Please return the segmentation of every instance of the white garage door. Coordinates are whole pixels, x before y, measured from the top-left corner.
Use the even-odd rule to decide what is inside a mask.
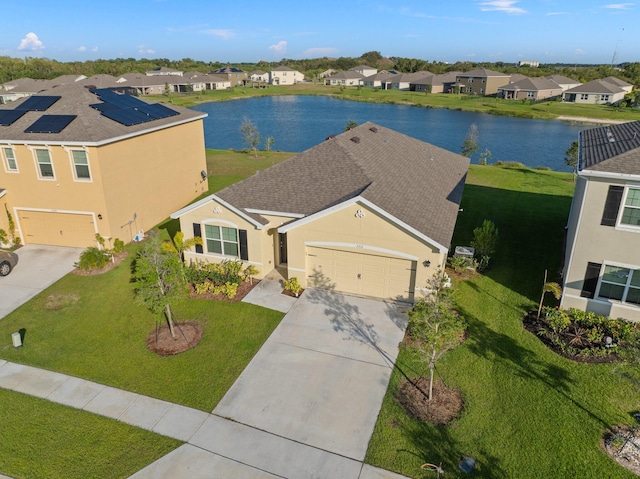
[[[61,213],[32,211],[19,211],[19,217],[24,239],[26,244],[42,244],[60,246],[85,247],[96,245],[94,224],[92,215],[82,214]]]
[[[351,294],[404,301],[412,301],[415,284],[415,262],[410,260],[396,258],[378,255],[316,247],[307,247],[307,282],[309,286],[325,289],[329,289]]]

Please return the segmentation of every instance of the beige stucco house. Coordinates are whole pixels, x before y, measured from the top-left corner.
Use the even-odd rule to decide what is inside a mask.
[[[276,268],[287,278],[296,277],[304,287],[311,286],[371,297],[413,302],[435,272],[444,265],[456,221],[469,162],[467,158],[369,122],[353,128],[287,160],[173,213],[171,218],[178,218],[186,238],[200,236],[205,244],[186,254],[186,261],[218,262],[239,259],[258,268],[262,277]]]
[[[364,77],[361,73],[354,71],[346,71],[338,72],[330,76],[325,79],[325,84],[333,86],[360,86]]]
[[[17,234],[23,244],[32,243],[81,247],[96,246],[95,234],[130,242],[140,230],[146,231],[165,219],[173,211],[207,191],[205,150],[202,119],[207,115],[192,110],[147,103],[137,98],[104,89],[92,90],[76,84],[60,86],[0,107],[0,228],[9,231],[7,211],[13,216]]]
[[[563,101],[578,103],[593,104],[614,104],[624,99],[625,95],[632,92],[633,85],[614,77],[605,77],[607,78],[594,80],[576,87],[568,89],[563,93]]]
[[[525,78],[515,82],[497,88],[497,96],[505,99],[526,100],[530,100],[537,101],[559,97],[562,95],[563,91],[559,85],[546,78],[535,77],[537,78]]]
[[[579,171],[567,229],[567,239],[563,277],[563,293],[561,304],[563,308],[573,307],[606,315],[640,321],[640,121],[595,128],[582,131],[579,138]]]

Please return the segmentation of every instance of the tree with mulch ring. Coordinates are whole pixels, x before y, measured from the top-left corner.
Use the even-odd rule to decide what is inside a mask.
[[[603,440],[604,449],[611,458],[619,464],[635,474],[640,476],[640,427],[634,427],[626,425],[614,426],[608,431]]]
[[[446,425],[458,418],[463,408],[463,399],[459,390],[448,387],[440,377],[433,384],[431,401],[428,395],[430,381],[429,377],[421,376],[411,380],[403,379],[396,394],[396,399],[409,416],[421,421],[437,425]]]
[[[180,322],[175,322],[176,337],[172,336],[168,325],[158,323],[155,330],[150,333],[146,341],[146,345],[149,350],[159,355],[164,356],[175,355],[197,346],[201,339],[202,335],[202,328],[200,324],[194,321],[184,321]]]

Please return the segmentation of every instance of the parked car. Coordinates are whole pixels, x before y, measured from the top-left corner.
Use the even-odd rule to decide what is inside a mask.
[[[6,251],[0,251],[0,276],[7,276],[12,270],[18,262],[18,255],[12,252]]]

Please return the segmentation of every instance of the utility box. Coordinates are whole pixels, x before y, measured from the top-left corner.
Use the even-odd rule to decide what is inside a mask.
[[[455,249],[454,256],[458,257],[462,257],[466,258],[473,259],[475,253],[475,249],[473,247],[467,246],[456,246]]]
[[[20,332],[16,332],[12,334],[12,342],[14,347],[17,348],[21,347],[22,345],[22,341]]]

